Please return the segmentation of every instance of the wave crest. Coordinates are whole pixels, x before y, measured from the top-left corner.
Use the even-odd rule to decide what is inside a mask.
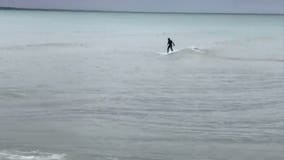
[[[26,152],[18,151],[0,151],[0,160],[65,160],[65,154],[59,154],[49,153],[45,153],[37,151]]]
[[[228,56],[220,54],[218,54],[218,51],[213,50],[215,49],[206,49],[195,47],[189,47],[185,48],[176,50],[173,52],[168,53],[164,52],[158,52],[158,54],[166,55],[177,54],[175,53],[192,54],[202,56],[204,57],[218,59],[236,61],[251,61],[268,62],[279,62],[283,63],[284,61],[284,59],[271,58],[267,58],[249,57],[240,57]]]

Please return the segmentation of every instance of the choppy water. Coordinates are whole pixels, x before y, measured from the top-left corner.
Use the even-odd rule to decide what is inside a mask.
[[[263,160],[271,159],[280,160],[284,158],[284,21],[284,16],[252,15],[133,14],[129,13],[98,13],[19,11],[0,11],[0,160],[170,160],[238,160],[242,159]],[[180,51],[170,55],[158,54],[164,52],[167,37],[172,37]]]

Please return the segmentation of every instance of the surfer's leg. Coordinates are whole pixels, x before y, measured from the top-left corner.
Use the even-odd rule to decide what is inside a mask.
[[[167,51],[168,54],[169,52],[170,46],[168,46]]]
[[[173,50],[172,45],[170,48],[172,52]]]

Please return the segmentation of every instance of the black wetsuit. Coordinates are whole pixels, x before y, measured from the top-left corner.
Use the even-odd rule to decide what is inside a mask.
[[[173,46],[175,46],[174,42],[170,39],[168,39],[168,46],[167,51],[169,54],[169,50],[173,51]]]

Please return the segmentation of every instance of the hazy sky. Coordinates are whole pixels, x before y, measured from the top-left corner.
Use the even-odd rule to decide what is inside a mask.
[[[5,7],[35,8],[62,9],[75,9],[98,10],[103,10],[126,11],[147,11],[170,12],[233,12],[244,13],[242,12],[251,13],[284,13],[284,0],[0,0],[0,6]]]

